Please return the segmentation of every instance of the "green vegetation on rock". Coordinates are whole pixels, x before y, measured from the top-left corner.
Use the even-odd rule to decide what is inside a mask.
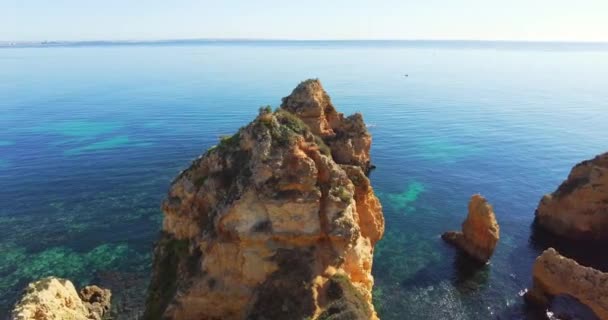
[[[327,284],[327,298],[331,301],[318,318],[320,320],[347,320],[354,319],[361,320],[370,318],[371,312],[365,299],[358,290],[354,287],[349,278],[345,275],[340,274],[336,274],[330,278]]]
[[[163,234],[160,239],[155,248],[155,256],[153,268],[154,272],[152,281],[148,290],[144,319],[154,320],[161,319],[165,310],[178,289],[180,273],[180,270],[186,266],[189,254],[189,240],[178,240],[167,234]]]

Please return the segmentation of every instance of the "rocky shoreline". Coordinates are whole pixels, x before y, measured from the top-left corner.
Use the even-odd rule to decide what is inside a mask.
[[[48,277],[43,279],[30,283],[24,291],[23,295],[13,309],[10,319],[15,320],[100,320],[109,314],[111,303],[111,291],[94,285],[87,286],[77,292],[71,281],[54,277]]]
[[[384,219],[381,205],[367,176],[373,167],[370,160],[371,137],[360,113],[346,117],[338,112],[319,81],[310,79],[300,83],[278,108],[264,107],[253,121],[227,137],[192,162],[191,166],[176,177],[162,206],[164,217],[161,236],[155,246],[152,279],[147,293],[143,319],[378,319],[372,300],[373,277],[371,273],[375,245],[384,235]],[[596,242],[608,240],[608,152],[577,164],[568,177],[553,193],[542,198],[536,211],[536,224],[566,241],[583,240]],[[524,295],[527,302],[549,312],[553,318],[577,316],[586,319],[608,319],[608,274],[580,264],[550,248],[543,252],[532,267],[532,288]],[[69,280],[50,277],[29,284],[14,308],[10,319],[102,319],[109,316],[111,291],[89,285],[78,292]],[[500,239],[500,229],[493,207],[480,195],[473,195],[461,231],[446,232],[441,236],[445,241],[454,245],[471,260],[488,265]],[[567,310],[569,314],[550,311],[565,298],[584,307]]]

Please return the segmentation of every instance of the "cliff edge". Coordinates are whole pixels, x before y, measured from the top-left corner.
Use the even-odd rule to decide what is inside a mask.
[[[545,307],[550,304],[554,298],[562,296],[568,296],[575,299],[592,310],[598,318],[604,320],[608,319],[608,275],[592,268],[579,265],[576,261],[562,256],[553,247],[546,250],[537,258],[533,268],[533,286],[526,294],[526,299],[531,302]]]
[[[262,107],[256,119],[232,136],[227,137],[196,160],[172,182],[167,199],[163,203],[164,218],[161,238],[156,245],[152,279],[146,304],[145,319],[377,319],[371,300],[373,281],[371,273],[374,244],[381,238],[384,231],[382,209],[366,175],[370,167],[369,154],[371,139],[360,114],[346,117],[336,111],[318,80],[307,80],[298,85],[277,111]]]
[[[546,195],[542,198],[536,211],[537,222],[544,228],[558,235],[574,239],[593,240],[608,240],[608,153],[604,153],[590,160],[584,161],[578,164],[573,168],[568,177],[552,194]]]

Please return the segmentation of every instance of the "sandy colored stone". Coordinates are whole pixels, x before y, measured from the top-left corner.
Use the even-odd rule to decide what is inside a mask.
[[[608,319],[608,273],[603,273],[592,268],[579,265],[576,261],[562,256],[554,248],[549,248],[542,253],[536,260],[533,269],[533,286],[526,294],[526,300],[539,304],[543,306],[547,306],[555,296],[563,295],[567,295],[575,298],[583,304],[589,307],[600,319],[604,320]]]
[[[377,319],[370,297],[374,279],[371,274],[374,244],[382,237],[384,230],[382,208],[365,173],[369,166],[369,145],[371,139],[360,116],[346,118],[337,112],[317,79],[301,83],[277,111],[262,108],[256,119],[194,161],[191,166],[176,178],[162,207],[164,212],[163,234],[156,246],[152,280],[146,306],[145,319],[313,319],[332,316],[347,319]],[[340,131],[354,126],[358,129],[347,133]]]
[[[444,233],[441,237],[446,241],[453,244],[477,260],[484,263],[488,261],[492,255],[500,237],[499,227],[492,207],[485,198],[478,194],[472,196],[468,206],[468,214],[466,219],[462,225],[462,232],[452,231]]]
[[[541,226],[558,235],[571,238],[578,239],[608,240],[608,153],[604,153],[590,160],[584,161],[578,164],[573,168],[568,177],[552,194],[546,195],[542,198],[536,212],[537,221]]]
[[[367,173],[371,166],[369,153],[371,145],[371,136],[368,132],[361,113],[356,113],[348,117],[336,111],[329,96],[318,79],[310,79],[299,84],[288,97],[283,98],[281,108],[295,114],[310,127],[313,133],[321,137],[325,143],[331,148],[332,155],[336,162],[343,164],[359,165]]]
[[[95,319],[102,319],[105,315],[109,313],[111,306],[111,291],[108,289],[101,288],[95,285],[91,285],[85,287],[80,290],[79,295],[84,305],[87,309],[90,315],[89,317]]]
[[[49,277],[30,283],[25,290],[21,298],[14,307],[10,319],[13,320],[77,320],[102,319],[103,315],[109,310],[111,294],[109,290],[100,288],[96,286],[90,286],[83,289],[85,301],[81,300],[73,284],[68,280],[52,277]]]

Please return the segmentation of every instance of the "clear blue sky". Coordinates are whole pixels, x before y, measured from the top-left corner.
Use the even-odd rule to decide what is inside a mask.
[[[450,39],[608,41],[608,0],[375,0],[224,0],[212,1],[176,0],[0,0],[0,41],[79,40],[140,40],[194,38],[256,38],[279,39]]]

